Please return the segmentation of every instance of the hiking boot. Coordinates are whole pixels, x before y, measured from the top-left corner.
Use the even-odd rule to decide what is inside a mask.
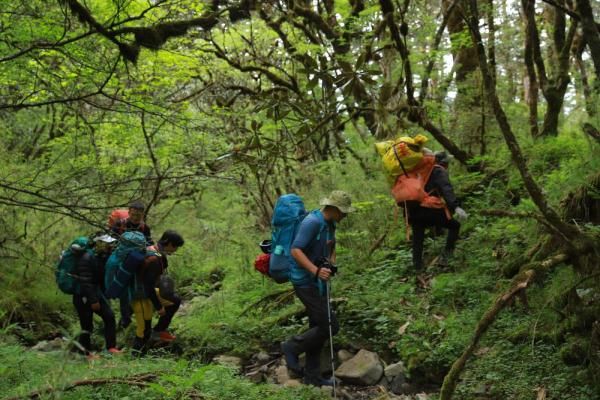
[[[136,336],[133,343],[131,350],[131,355],[135,357],[139,357],[143,356],[146,350],[146,341],[144,338],[140,338]]]
[[[436,265],[440,267],[445,268],[449,266],[450,259],[452,258],[452,252],[453,251],[444,249],[437,258],[436,263]]]
[[[329,379],[317,377],[306,377],[303,379],[303,383],[307,385],[310,385],[318,387],[325,386],[334,386],[334,378],[329,378]]]
[[[123,354],[123,351],[117,348],[113,347],[110,348],[106,351],[112,355],[118,355]]]
[[[167,331],[162,331],[158,332],[154,332],[153,337],[155,333],[157,335],[159,340],[165,342],[171,342],[175,340],[176,338],[176,336]]]
[[[286,362],[287,368],[291,378],[297,378],[303,376],[303,371],[299,363],[299,359],[298,355],[294,352],[293,345],[288,342],[281,342],[280,346]]]

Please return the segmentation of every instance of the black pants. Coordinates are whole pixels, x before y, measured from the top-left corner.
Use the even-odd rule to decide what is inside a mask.
[[[413,230],[412,246],[413,265],[416,270],[423,269],[423,251],[426,228],[431,227],[447,228],[448,230],[445,247],[445,251],[452,252],[459,237],[460,223],[454,219],[448,219],[443,209],[428,209],[419,207],[419,209],[409,213],[409,222]]]
[[[178,310],[181,304],[181,299],[177,295],[173,294],[173,295],[166,299],[174,304],[165,307],[165,315],[160,317],[157,323],[154,328],[154,331],[158,332],[167,330],[171,322],[173,317]]]
[[[288,342],[292,344],[293,349],[296,354],[306,353],[306,361],[304,373],[305,378],[320,378],[320,355],[323,346],[329,338],[329,326],[327,296],[325,294],[321,295],[317,287],[300,288],[295,286],[294,289],[297,296],[305,306],[309,321],[309,329],[300,335],[295,336]],[[331,327],[332,335],[336,335],[339,330],[339,325],[336,316],[331,309]]]
[[[131,308],[128,294],[126,293],[119,298],[120,319],[120,324],[122,328],[126,328],[130,325],[133,312]]]
[[[79,342],[87,352],[91,351],[91,334],[93,331],[93,314],[95,313],[102,318],[104,325],[104,332],[106,349],[116,347],[116,327],[115,318],[111,308],[105,299],[101,298],[99,302],[100,304],[100,311],[93,311],[89,300],[80,295],[73,295],[73,303],[78,314],[81,329],[81,333],[79,337]]]

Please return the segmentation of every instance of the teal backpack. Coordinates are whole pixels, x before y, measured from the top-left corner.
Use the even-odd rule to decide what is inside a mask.
[[[279,197],[274,208],[271,224],[272,229],[271,248],[271,252],[269,262],[269,275],[276,283],[284,283],[289,281],[290,273],[295,261],[291,255],[291,245],[297,233],[300,224],[307,214],[304,204],[300,196],[293,194],[286,194]]]
[[[107,292],[107,298],[118,298],[123,293],[125,288],[128,286],[134,271],[128,271],[122,266],[129,253],[135,250],[139,250],[145,252],[146,246],[146,239],[143,233],[136,231],[129,231],[122,234],[120,238],[117,246],[108,259],[105,265],[105,289],[108,291],[111,287],[110,296]],[[116,279],[118,275],[119,279]]]
[[[80,286],[78,278],[75,273],[78,260],[86,253],[93,253],[92,243],[88,237],[81,236],[74,240],[67,249],[62,252],[59,260],[56,265],[55,276],[56,282],[60,290],[66,294],[79,294],[80,290]]]

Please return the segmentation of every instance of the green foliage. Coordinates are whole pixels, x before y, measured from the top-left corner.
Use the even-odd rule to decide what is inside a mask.
[[[115,399],[128,398],[133,399],[196,398],[200,396],[209,399],[293,399],[312,400],[326,398],[317,390],[306,387],[286,389],[268,385],[257,385],[238,377],[233,370],[220,366],[209,366],[186,361],[176,361],[163,357],[137,359],[126,356],[113,357],[105,355],[102,359],[90,363],[82,357],[60,352],[39,353],[31,352],[24,352],[22,347],[13,345],[3,345],[0,349],[0,357],[5,367],[0,368],[0,388],[5,396],[25,395],[36,390],[48,387],[57,393],[61,393],[61,388],[79,380],[121,378],[126,379],[140,375],[154,374],[158,376],[156,382],[149,383],[147,387],[134,391],[130,385],[108,382],[104,385],[80,386],[60,394],[60,398],[71,399],[89,398],[96,399]]]
[[[241,380],[231,370],[190,360],[210,361],[217,353],[235,354],[247,359],[258,350],[275,350],[278,342],[304,329],[308,323],[299,300],[252,269],[258,241],[268,236],[269,213],[278,194],[297,191],[312,210],[332,188],[350,191],[358,211],[339,224],[336,251],[340,273],[333,281],[333,302],[342,327],[334,345],[364,347],[377,351],[388,361],[404,360],[414,383],[438,383],[468,343],[474,327],[499,293],[509,286],[507,267],[546,236],[545,228],[533,220],[482,216],[489,209],[538,212],[487,105],[477,75],[457,86],[445,61],[473,45],[467,29],[433,44],[443,14],[434,2],[409,2],[407,10],[394,10],[395,23],[408,25],[408,34],[400,39],[408,49],[414,87],[421,86],[429,60],[435,63],[418,113],[427,118],[418,125],[407,120],[407,69],[378,2],[330,2],[301,16],[267,2],[255,2],[251,18],[229,23],[223,13],[211,32],[195,26],[151,52],[144,48],[135,66],[124,62],[116,44],[76,17],[63,2],[3,1],[0,49],[0,255],[4,261],[0,277],[0,333],[8,337],[0,348],[0,392],[18,396],[48,385],[57,388],[77,379],[161,371],[160,380],[137,392],[125,385],[77,388],[56,396],[66,398],[263,398],[317,399],[321,393],[305,388],[284,390]],[[103,229],[109,211],[136,197],[153,203],[147,218],[156,239],[166,228],[181,231],[187,243],[170,261],[170,271],[185,302],[172,327],[179,339],[173,350],[183,353],[177,362],[164,353],[150,359],[108,358],[91,365],[65,352],[43,354],[27,351],[14,341],[28,345],[57,334],[74,337],[78,329],[70,299],[53,286],[52,267],[60,251],[74,237]],[[467,367],[457,397],[531,398],[536,387],[545,386],[552,398],[595,398],[588,373],[595,365],[589,324],[597,318],[597,281],[581,283],[570,265],[561,265],[543,275],[528,289],[530,313],[518,304],[503,311]],[[452,182],[471,218],[462,223],[461,238],[450,269],[429,268],[430,288],[417,291],[402,215],[397,215],[372,145],[376,136],[423,133],[424,122],[432,124],[473,156],[470,166],[485,165],[485,170],[473,173],[458,165],[451,165]],[[497,17],[496,48],[497,92],[535,180],[541,185],[549,205],[558,210],[564,196],[600,168],[597,145],[581,134],[580,121],[598,122],[583,113],[581,88],[569,93],[557,137],[533,138],[528,130],[529,112],[521,91],[521,28],[512,20],[517,13],[509,4],[489,11]],[[139,28],[206,17],[209,5],[194,1],[165,2],[92,0],[80,3],[122,43],[134,43]],[[430,260],[441,251],[445,237],[428,233],[425,259]],[[131,331],[119,335],[119,345],[129,345]],[[598,233],[599,227],[587,223],[582,230]],[[442,149],[433,139],[428,144],[433,149]],[[541,100],[539,118],[547,107]]]

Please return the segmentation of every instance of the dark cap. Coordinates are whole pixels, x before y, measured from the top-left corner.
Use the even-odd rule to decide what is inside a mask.
[[[436,162],[438,164],[447,166],[453,157],[450,155],[445,151],[437,151],[434,153]]]
[[[145,210],[145,204],[141,200],[138,200],[134,201],[129,204],[129,208],[140,210]]]

